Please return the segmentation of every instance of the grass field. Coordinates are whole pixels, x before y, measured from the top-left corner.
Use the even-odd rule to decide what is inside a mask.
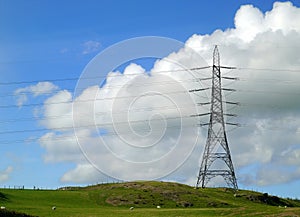
[[[54,216],[60,217],[73,216],[71,217],[79,216],[146,216],[205,216],[300,216],[300,202],[295,200],[289,200],[271,196],[255,192],[241,190],[237,192],[232,191],[231,189],[219,188],[195,189],[189,186],[176,183],[158,182],[128,182],[130,183],[106,184],[81,188],[68,188],[64,190],[22,190],[0,189],[0,206],[5,206],[7,210],[12,210],[36,216]],[[52,210],[52,206],[56,206],[56,210]],[[131,211],[129,207],[135,207]],[[159,210],[157,206],[161,207]]]

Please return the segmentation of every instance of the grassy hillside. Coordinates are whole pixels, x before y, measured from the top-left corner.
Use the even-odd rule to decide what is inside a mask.
[[[36,216],[141,216],[217,216],[221,215],[240,216],[300,216],[300,201],[284,199],[255,192],[241,190],[237,192],[224,188],[217,188],[197,189],[183,184],[164,182],[154,182],[133,182],[114,184],[105,184],[80,188],[71,187],[58,190],[18,190],[0,189],[0,206],[5,206],[8,210],[12,210]],[[51,210],[54,205],[57,210]],[[134,207],[134,210],[129,210],[129,207]],[[161,207],[159,210],[157,206]]]

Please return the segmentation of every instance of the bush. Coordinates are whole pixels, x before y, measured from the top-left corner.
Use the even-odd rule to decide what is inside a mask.
[[[0,216],[11,217],[33,217],[33,216],[22,213],[19,213],[14,211],[4,210],[0,210]]]

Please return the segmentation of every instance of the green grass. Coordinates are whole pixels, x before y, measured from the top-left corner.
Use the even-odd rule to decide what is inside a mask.
[[[222,188],[216,188],[196,189],[182,184],[162,182],[149,182],[134,182],[114,184],[106,184],[81,188],[69,188],[66,190],[20,190],[0,189],[0,206],[5,206],[8,210],[12,210],[36,216],[73,216],[71,217],[79,216],[146,216],[205,216],[300,216],[300,202],[295,200],[289,200],[250,191],[241,191],[235,192],[230,189]],[[54,212],[51,208],[54,206],[58,207]],[[135,207],[134,210],[128,210],[131,206]],[[161,209],[155,208],[159,205]]]

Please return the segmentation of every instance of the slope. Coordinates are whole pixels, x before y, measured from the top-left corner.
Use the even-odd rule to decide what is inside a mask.
[[[111,184],[106,184],[84,187],[66,187],[56,190],[17,190],[1,189],[0,206],[7,206],[7,209],[25,213],[36,216],[200,216],[216,216],[220,215],[241,216],[300,216],[300,201],[285,199],[256,192],[241,190],[235,193],[232,189],[222,188],[217,188],[195,189],[193,187],[177,183],[148,181],[139,181],[137,182],[131,182]],[[55,210],[50,209],[54,206],[58,208]],[[134,210],[129,210],[129,207],[134,207]]]

